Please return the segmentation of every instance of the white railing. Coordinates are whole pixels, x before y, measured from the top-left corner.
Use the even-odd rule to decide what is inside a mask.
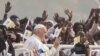
[[[95,50],[96,52],[96,49],[98,53],[98,49],[100,51],[100,45],[96,46],[98,45],[89,45],[90,51],[89,56],[91,56],[91,52]],[[59,52],[62,48],[67,49],[71,49],[75,46],[73,45],[61,45],[60,44],[59,49],[60,47]],[[46,44],[50,49],[53,45],[54,44]],[[99,52],[99,53],[100,53],[100,52]]]
[[[74,47],[74,45],[60,45],[60,48],[65,48],[70,49]],[[92,49],[100,49],[100,45],[96,46],[97,45],[89,45],[89,48]],[[52,44],[45,44],[49,47],[52,47],[54,45]]]
[[[70,49],[74,47],[74,45],[60,45],[59,47],[60,49],[59,50],[63,49],[62,48],[66,49]],[[93,45],[89,45],[90,51],[95,50],[100,50],[100,45],[97,46]],[[13,46],[18,48],[19,47],[23,47],[23,44],[16,44]],[[53,47],[53,44],[46,44],[49,48]]]

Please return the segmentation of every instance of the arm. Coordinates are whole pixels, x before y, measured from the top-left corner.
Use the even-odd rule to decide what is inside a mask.
[[[98,20],[96,18],[96,10],[94,9],[92,9],[90,15],[85,24],[87,30],[88,30],[92,27],[93,23],[94,20]]]
[[[91,29],[89,29],[88,34],[92,36],[96,33],[97,28],[99,24],[94,22]]]
[[[68,11],[70,10],[68,9],[64,11],[65,13],[68,17],[68,21],[71,21],[72,19],[72,11]]]
[[[11,10],[11,6],[9,0],[6,5],[5,3],[5,13],[3,19],[4,22],[7,18],[7,15],[10,10]]]
[[[50,50],[50,56],[59,56],[59,53],[60,49],[59,51],[60,41],[61,43],[60,38],[56,38],[54,41],[54,45]]]
[[[58,23],[59,14],[57,13],[55,13],[53,19],[54,17],[54,21]]]
[[[42,16],[42,21],[45,21],[47,18],[48,17],[47,12],[48,11],[44,10]]]
[[[99,23],[93,23],[92,27],[86,34],[87,40],[90,42],[87,44],[93,44],[94,42],[94,41],[93,37],[96,32],[98,24]]]

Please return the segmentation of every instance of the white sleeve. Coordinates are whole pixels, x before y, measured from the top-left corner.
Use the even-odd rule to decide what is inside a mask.
[[[49,56],[50,55],[51,56],[55,56],[56,52],[56,50],[53,46],[50,50]]]
[[[58,47],[59,48],[52,47],[50,50],[50,51],[49,55],[52,56],[59,56],[59,52],[60,48]]]

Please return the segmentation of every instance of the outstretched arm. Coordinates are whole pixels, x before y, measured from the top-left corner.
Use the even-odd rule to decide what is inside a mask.
[[[11,9],[11,5],[9,1],[5,4],[5,13],[3,19],[4,22],[7,18],[7,15],[8,13]]]
[[[65,13],[68,17],[68,21],[71,21],[72,19],[72,11],[68,11],[70,10],[68,9],[64,11]]]

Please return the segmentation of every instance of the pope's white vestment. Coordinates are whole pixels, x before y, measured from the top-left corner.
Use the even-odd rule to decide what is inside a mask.
[[[27,39],[24,45],[24,48],[26,48],[30,50],[36,49],[35,48],[39,50],[40,49],[42,49],[44,53],[42,53],[40,54],[39,52],[39,56],[49,56],[49,49],[46,45],[42,43],[39,37],[34,34],[28,39]]]

